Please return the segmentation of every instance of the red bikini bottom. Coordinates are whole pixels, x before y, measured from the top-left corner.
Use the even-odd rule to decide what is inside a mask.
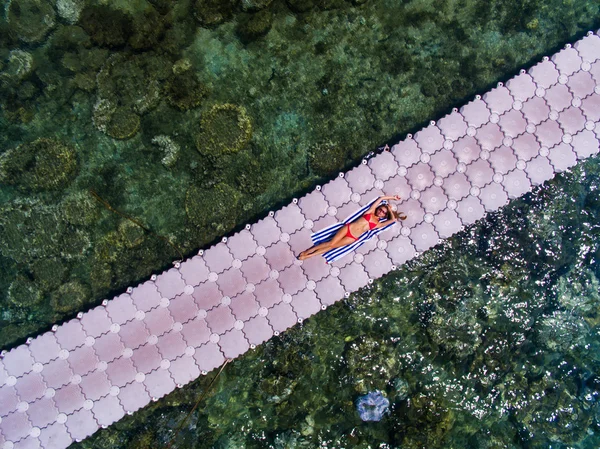
[[[346,225],[347,231],[345,236],[351,237],[352,239],[357,240],[359,239],[353,235],[350,230],[350,224],[348,224]]]

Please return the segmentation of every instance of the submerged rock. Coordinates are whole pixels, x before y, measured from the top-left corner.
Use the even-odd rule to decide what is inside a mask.
[[[78,162],[74,149],[55,139],[40,138],[32,142],[23,144],[0,155],[0,184],[14,185],[25,191],[53,190],[63,188],[69,184],[76,176],[78,169]]]
[[[379,391],[372,391],[365,395],[359,397],[356,403],[356,408],[359,413],[361,420],[368,422],[375,422],[380,421],[387,412],[388,412],[390,403],[388,399]]]

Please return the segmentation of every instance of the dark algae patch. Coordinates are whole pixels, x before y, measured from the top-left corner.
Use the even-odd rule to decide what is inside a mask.
[[[5,3],[0,20],[0,348],[7,349],[169,267],[180,249],[188,256],[360,162],[371,150],[419,128],[600,25],[598,3],[593,1],[259,0],[105,0],[10,0]],[[516,448],[539,449],[595,448],[600,445],[599,315],[598,162],[592,159],[446,242],[364,290],[229,364],[176,439],[177,448]],[[72,447],[141,448],[166,447],[174,430],[209,385],[210,374]],[[357,398],[378,390],[389,400],[389,410],[379,422],[363,423],[356,409]],[[106,204],[144,226],[113,212]]]

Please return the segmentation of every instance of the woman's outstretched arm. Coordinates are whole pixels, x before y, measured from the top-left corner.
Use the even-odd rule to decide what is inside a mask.
[[[382,196],[377,199],[371,206],[368,211],[368,213],[373,214],[377,208],[378,207],[380,206],[382,201],[387,200],[399,200],[402,198],[398,195],[394,195],[396,196]]]

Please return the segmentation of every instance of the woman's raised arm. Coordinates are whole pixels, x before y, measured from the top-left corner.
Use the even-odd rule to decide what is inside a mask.
[[[396,196],[382,196],[377,199],[371,206],[368,211],[368,213],[373,214],[377,208],[378,207],[380,206],[382,201],[387,200],[399,200],[402,198],[398,195],[394,195]]]

